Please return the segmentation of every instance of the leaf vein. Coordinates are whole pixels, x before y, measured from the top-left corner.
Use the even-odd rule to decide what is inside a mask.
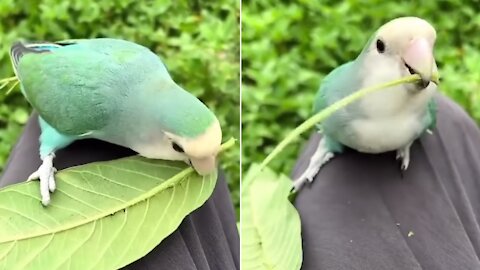
[[[11,251],[17,243],[16,239],[14,242],[13,240],[11,245],[5,253],[1,256],[0,255],[0,260],[4,260],[4,259]]]
[[[80,190],[100,196],[101,196],[118,201],[124,203],[125,203],[125,201],[114,197],[107,194],[95,191],[90,190],[80,186],[72,183],[73,182],[70,182],[65,179],[62,179],[65,181],[62,181]]]
[[[58,193],[62,193],[66,195],[66,196],[71,198],[87,206],[100,212],[103,212],[103,210],[96,207],[76,197],[70,194],[69,193],[62,190],[57,190]]]
[[[53,232],[48,240],[45,245],[44,245],[32,256],[30,260],[27,260],[27,266],[30,263],[42,253],[50,244],[54,238],[55,234]]]
[[[103,257],[107,250],[118,236],[125,226],[125,225],[127,221],[127,214],[125,211],[125,213],[123,216],[123,221],[120,227],[115,233],[109,240],[111,240],[107,243],[100,243],[102,244],[99,246],[104,246],[103,250],[101,251],[99,256],[98,257],[97,255],[98,259],[91,269],[93,270],[98,269],[97,266],[101,261],[102,257]],[[124,247],[125,249],[128,247]]]
[[[147,190],[140,189],[133,186],[118,182],[117,182],[102,175],[91,172],[76,172],[82,175],[83,178],[83,174],[91,174],[97,176],[101,178],[117,185],[118,185],[130,188],[131,189],[142,192],[144,192]],[[104,165],[106,167],[110,167],[115,169],[121,171],[121,170],[126,171],[126,170],[112,166]],[[153,176],[154,179],[158,180],[158,178],[154,178]]]
[[[133,236],[131,236],[131,240],[129,241],[128,245],[125,245],[126,247],[130,247],[134,241],[144,223],[146,215],[149,209],[150,202],[150,198],[146,200],[146,205],[144,208],[144,212],[142,218],[137,227],[137,229],[133,234]],[[121,260],[124,257],[127,251],[127,248],[125,248],[122,254],[119,256],[117,257]],[[115,268],[117,268],[121,267],[120,263],[117,261],[115,264]],[[129,209],[125,210],[128,211],[128,210]]]
[[[20,212],[10,209],[0,206],[0,209],[10,212],[14,213],[24,218],[25,219],[32,221],[32,222],[37,224],[41,226],[46,229],[48,228],[48,227],[40,222],[29,217]]]
[[[157,233],[159,232],[157,232],[159,225],[160,224],[164,222],[162,222],[166,213],[175,197],[176,190],[176,186],[173,186],[171,196],[166,206],[163,210],[162,214],[159,219],[159,221],[156,225],[152,232]],[[145,243],[146,247],[143,249],[147,249],[149,242],[146,241]]]
[[[163,164],[157,164],[136,159],[132,159],[128,160],[124,160],[130,163],[138,163],[153,166],[151,167],[161,168],[165,168],[176,169],[180,171],[184,169],[186,169],[185,168],[174,166],[167,165]]]
[[[61,267],[69,258],[69,270],[70,268],[72,259],[71,261],[71,259],[76,252],[87,242],[89,241],[93,234],[94,233],[97,221],[95,220],[94,220],[92,225],[92,229],[89,234],[82,243],[79,244],[70,254],[70,256],[64,256],[64,260],[60,262],[59,267],[56,269],[62,269]]]

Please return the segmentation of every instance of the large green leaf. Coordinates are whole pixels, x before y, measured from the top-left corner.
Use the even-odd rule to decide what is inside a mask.
[[[247,270],[253,269],[258,270],[266,269],[271,270],[293,270],[300,269],[302,261],[301,232],[301,226],[299,214],[288,199],[289,194],[292,187],[292,183],[290,179],[283,175],[278,176],[271,170],[267,167],[258,173],[259,165],[254,164],[247,174],[242,187],[242,209],[241,213],[242,221],[241,227],[242,247],[242,269]]]
[[[57,188],[48,207],[43,207],[40,202],[38,181],[13,185],[0,190],[0,269],[117,269],[145,255],[177,228],[186,215],[202,205],[212,193],[216,183],[216,173],[203,177],[195,173],[182,162],[173,162],[145,159],[137,156],[112,161],[93,163],[60,171],[56,174]]]

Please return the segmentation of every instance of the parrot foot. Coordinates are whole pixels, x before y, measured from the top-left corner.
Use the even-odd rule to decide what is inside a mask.
[[[397,150],[396,158],[397,160],[401,160],[401,172],[406,171],[408,168],[410,160],[410,151],[411,143],[405,147]]]
[[[315,177],[323,165],[324,165],[336,155],[329,151],[325,145],[325,140],[322,138],[319,143],[318,147],[313,155],[310,160],[307,169],[303,172],[301,176],[295,179],[293,183],[293,191],[298,192],[307,182],[312,183]]]
[[[43,161],[38,170],[34,172],[28,177],[28,181],[39,179],[40,181],[40,192],[42,200],[42,205],[47,206],[50,202],[50,192],[55,192],[56,186],[54,175],[57,170],[53,166],[53,158],[56,156],[52,153],[43,158]]]

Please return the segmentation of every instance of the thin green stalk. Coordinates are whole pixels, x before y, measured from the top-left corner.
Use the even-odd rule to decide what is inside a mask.
[[[18,81],[17,77],[15,76],[11,76],[13,77],[3,78],[5,79],[0,79],[0,84],[5,82]]]
[[[2,89],[7,85],[10,83],[7,81],[8,82],[0,83],[0,89]]]
[[[230,138],[229,140],[225,142],[221,145],[220,152],[223,152],[228,149],[234,145],[236,140],[234,138]]]
[[[264,160],[259,167],[259,171],[266,167],[282,150],[294,140],[296,139],[303,133],[318,123],[323,121],[338,110],[363,97],[368,94],[390,87],[402,84],[416,82],[420,80],[420,76],[415,74],[385,83],[369,87],[364,88],[336,102],[308,119],[288,134],[274,149]],[[433,81],[438,82],[438,75],[434,75]]]
[[[14,77],[3,78],[5,79],[0,79],[0,89],[2,89],[12,82],[12,81],[14,82],[13,86],[10,87],[7,91],[7,96],[19,82],[16,76],[12,76]]]
[[[6,95],[9,95],[12,90],[18,85],[19,81],[15,81],[13,85],[7,90]],[[0,88],[1,90],[1,86]]]

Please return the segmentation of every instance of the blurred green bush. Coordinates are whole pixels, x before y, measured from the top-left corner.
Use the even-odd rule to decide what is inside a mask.
[[[0,78],[13,75],[8,54],[10,45],[17,40],[58,40],[72,38],[112,37],[133,41],[148,47],[162,57],[175,81],[205,102],[216,114],[221,122],[225,140],[231,137],[239,138],[239,5],[237,0],[207,1],[179,1],[169,0],[147,1],[125,0],[100,1],[82,0],[60,1],[54,0],[0,0]],[[19,90],[8,96],[0,92],[0,172],[5,163],[12,146],[18,137],[26,121],[31,110],[19,92]],[[234,201],[238,210],[239,200],[239,143],[236,149],[227,153],[223,158],[222,163],[226,171]]]
[[[242,12],[242,140],[242,167],[245,172],[253,161],[261,161],[285,135],[310,115],[314,96],[324,76],[340,65],[355,58],[376,29],[391,19],[402,16],[415,16],[424,18],[437,29],[437,40],[435,50],[435,56],[442,80],[440,86],[442,92],[457,101],[480,124],[480,27],[479,1],[446,0],[442,1],[385,1],[375,0],[367,1],[353,0],[347,1],[325,0],[321,1],[311,0],[288,1],[258,0],[256,1],[243,1]],[[299,143],[289,146],[271,165],[274,170],[290,174],[299,150]]]

